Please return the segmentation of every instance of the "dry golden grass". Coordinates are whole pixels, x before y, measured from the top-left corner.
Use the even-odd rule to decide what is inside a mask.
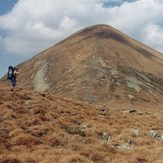
[[[14,92],[6,91],[6,87],[2,82],[0,85],[3,89],[0,90],[0,162],[5,163],[49,163],[53,162],[62,163],[113,163],[144,163],[148,162],[153,163],[163,163],[163,141],[156,138],[152,138],[149,134],[149,130],[155,130],[162,134],[163,134],[163,115],[146,111],[136,112],[131,113],[126,111],[125,112],[118,109],[114,109],[110,107],[99,108],[96,106],[77,101],[64,97],[59,97],[49,94],[40,94],[35,92],[24,90],[17,90]],[[102,138],[104,133],[106,133],[111,136],[108,140]]]

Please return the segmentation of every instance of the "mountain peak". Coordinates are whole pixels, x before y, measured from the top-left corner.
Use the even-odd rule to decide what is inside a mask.
[[[69,37],[64,40],[69,40],[74,38],[75,37],[81,37],[81,39],[85,38],[86,39],[92,39],[90,38],[99,39],[114,39],[121,42],[126,42],[125,38],[122,38],[126,36],[121,32],[108,25],[98,24],[100,25],[95,25],[87,27],[76,32]]]
[[[29,60],[19,65],[24,70],[20,75],[20,83],[23,87],[27,87],[39,91],[45,91],[60,95],[68,96],[78,100],[94,103],[108,104],[112,101],[126,102],[132,104],[138,104],[154,103],[158,101],[162,102],[163,82],[163,57],[160,53],[145,45],[131,38],[110,26],[106,25],[94,25],[78,31],[57,44],[43,51],[43,52]]]

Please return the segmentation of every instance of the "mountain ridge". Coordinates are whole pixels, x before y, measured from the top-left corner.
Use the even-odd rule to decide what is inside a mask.
[[[79,100],[87,102],[95,103],[108,104],[112,101],[135,104],[150,103],[155,105],[158,101],[162,103],[163,91],[163,56],[158,52],[141,43],[138,42],[110,26],[106,25],[94,25],[96,26],[87,27],[76,32],[65,39],[47,49],[35,56],[31,59],[19,65],[24,71],[19,75],[19,83],[22,87],[26,87],[37,91],[44,92],[44,91],[53,93],[57,95],[64,95]]]

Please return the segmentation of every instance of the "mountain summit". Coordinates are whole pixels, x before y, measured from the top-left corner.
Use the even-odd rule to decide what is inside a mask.
[[[18,79],[18,85],[14,91],[9,90],[9,82],[5,80],[0,82],[0,163],[19,163],[56,162],[64,163],[83,162],[89,163],[98,162],[102,163],[115,162],[133,162],[137,163],[148,162],[163,162],[162,149],[163,151],[163,129],[162,125],[163,113],[163,56],[154,50],[138,42],[109,26],[103,25],[97,25],[80,30],[57,44],[44,51],[25,62],[18,65],[22,70]],[[19,85],[23,87],[23,89],[19,89]]]
[[[20,75],[20,84],[27,88],[31,88],[37,91],[45,91],[60,95],[65,95],[78,100],[94,103],[107,103],[111,101],[119,101],[133,103],[142,102],[142,103],[146,102],[157,103],[158,101],[162,101],[163,93],[163,55],[149,47],[131,38],[110,26],[106,25],[95,25],[83,29],[71,35],[62,41],[38,54],[29,60],[19,65],[23,71]]]

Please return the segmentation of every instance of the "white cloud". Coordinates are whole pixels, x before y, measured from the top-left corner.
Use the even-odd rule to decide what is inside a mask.
[[[157,0],[156,1],[152,0],[138,0],[140,1],[136,1],[133,3],[125,3],[119,7],[115,7],[109,10],[109,14],[111,18],[110,23],[111,23],[116,27],[126,32],[131,35],[138,34],[142,31],[143,28],[152,23],[157,23],[158,21],[158,17],[160,20],[160,14],[163,14],[162,8],[163,6],[163,2],[161,3],[157,3]]]
[[[157,38],[161,36],[162,36],[163,26],[163,20],[160,15],[163,15],[163,9],[162,11],[163,5],[163,1],[157,0],[147,0],[149,1],[144,0],[140,0],[132,3],[124,3],[119,7],[115,7],[113,8],[109,11],[111,19],[109,22],[115,27],[124,32],[130,36],[148,45],[161,52],[163,52],[163,42],[160,41],[162,40]]]
[[[160,19],[163,14],[162,7],[163,9],[163,1],[159,0],[139,0],[135,1],[131,0],[126,1],[116,0],[48,0],[41,0],[37,1],[29,0],[19,0],[11,12],[6,15],[0,17],[0,30],[5,30],[5,37],[1,38],[0,39],[4,46],[5,50],[11,53],[22,55],[33,55],[54,44],[80,28],[94,24],[109,24],[118,29],[124,32],[130,36],[149,45],[158,50],[163,50],[159,47],[163,47],[163,43],[158,40],[158,35],[162,36],[162,32],[163,28],[161,24],[163,24],[163,20]],[[113,3],[111,2],[122,3],[120,6],[116,6],[107,8],[103,3]],[[153,34],[149,33],[152,29]]]
[[[61,22],[60,24],[61,28],[66,29],[64,30],[71,28],[73,28],[76,24],[75,20],[72,19],[67,16],[64,16],[64,17]]]
[[[1,48],[4,46],[2,45],[3,41],[2,36],[0,36],[0,48]]]
[[[154,47],[160,51],[162,51],[163,53],[163,45],[162,41],[163,35],[163,28],[160,27],[160,26],[153,24],[149,25],[146,29],[145,27],[144,31],[143,35],[144,33],[143,42],[144,42],[148,45],[152,47]]]

